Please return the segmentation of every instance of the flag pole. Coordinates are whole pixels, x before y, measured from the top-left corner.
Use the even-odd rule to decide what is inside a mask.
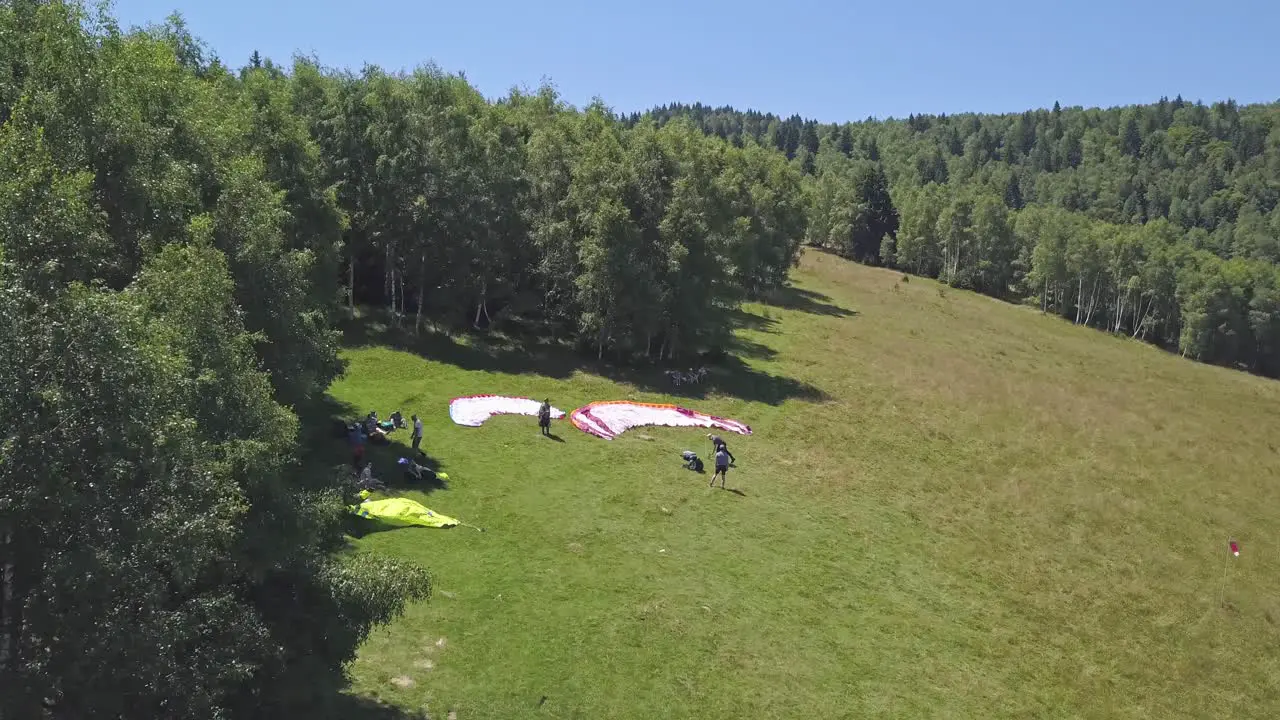
[[[1220,587],[1219,606],[1221,607],[1225,598],[1225,581],[1228,573],[1231,557],[1239,557],[1239,546],[1232,536],[1228,538],[1228,557],[1224,560],[1223,570],[1220,582]]]

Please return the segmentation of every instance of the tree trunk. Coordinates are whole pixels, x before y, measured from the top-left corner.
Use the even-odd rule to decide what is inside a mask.
[[[6,530],[3,543],[3,550],[0,554],[5,558],[3,566],[0,570],[0,678],[5,674],[10,663],[12,653],[16,650],[15,636],[16,632],[13,603],[14,562],[12,530]]]
[[[646,350],[645,354],[646,360],[651,360],[652,331],[647,331],[646,336]]]
[[[391,285],[391,301],[390,305],[392,314],[393,323],[397,328],[400,323],[399,308],[397,294],[398,285],[397,271],[393,266],[390,277]]]
[[[1147,318],[1154,300],[1149,301],[1144,311],[1142,304],[1142,297],[1140,296],[1138,301],[1137,312],[1135,312],[1135,325],[1131,337],[1136,338],[1143,331],[1145,339],[1145,329],[1147,322]]]
[[[1097,290],[1098,280],[1096,276],[1091,290],[1091,294],[1088,307],[1086,313],[1085,322],[1086,326],[1090,324],[1093,312],[1096,306],[1097,296]]]
[[[482,315],[492,324],[492,319],[489,315],[487,309],[487,281],[482,281],[482,285],[478,299],[476,313],[473,322],[474,329],[480,329],[479,322]]]
[[[392,251],[389,244],[384,251],[384,299],[387,303],[387,306],[390,313],[392,322],[394,323],[396,306],[395,301],[395,270],[392,261]]]
[[[1047,312],[1048,302],[1048,277],[1046,276],[1044,283],[1044,289],[1042,295],[1042,312]]]
[[[400,319],[407,315],[405,295],[404,278],[404,271],[398,271],[397,274],[399,285],[399,311],[397,319],[399,324]]]
[[[1145,341],[1148,333],[1151,327],[1151,319],[1155,298],[1153,297],[1148,303],[1138,328],[1135,329],[1134,335],[1138,336],[1140,331],[1140,340]]]
[[[416,308],[416,313],[414,330],[415,334],[419,333],[422,319],[423,302],[425,293],[426,273],[426,261],[425,254],[423,254],[420,261],[420,269]]]
[[[1079,324],[1081,317],[1081,311],[1083,303],[1082,291],[1083,285],[1083,275],[1080,275],[1078,279],[1078,286],[1076,304],[1076,309],[1075,324]]]
[[[1121,331],[1123,317],[1128,291],[1122,293],[1118,288],[1115,306],[1116,310],[1115,320],[1113,332],[1118,333]]]
[[[349,309],[354,315],[354,273],[356,261],[354,251],[350,260],[349,270],[348,299]]]

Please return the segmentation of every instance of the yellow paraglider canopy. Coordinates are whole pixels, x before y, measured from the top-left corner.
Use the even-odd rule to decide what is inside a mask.
[[[351,512],[361,517],[377,520],[398,527],[417,526],[439,528],[455,526],[461,524],[456,519],[436,513],[418,502],[405,498],[392,498],[369,500],[369,491],[362,491],[360,495],[363,501],[358,506],[348,506]]]

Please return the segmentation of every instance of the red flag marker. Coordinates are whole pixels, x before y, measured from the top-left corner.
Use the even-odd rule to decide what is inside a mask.
[[[1237,557],[1240,555],[1239,547],[1236,541],[1232,540],[1229,543],[1230,552]]]

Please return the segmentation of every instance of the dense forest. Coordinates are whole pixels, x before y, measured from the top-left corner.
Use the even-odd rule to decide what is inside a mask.
[[[914,115],[906,119],[831,125],[729,108],[674,105],[627,117],[627,123],[687,121],[737,147],[761,144],[784,155],[806,175],[807,242],[862,261],[881,264],[1003,298],[1031,303],[1079,323],[1149,341],[1194,358],[1280,377],[1280,103],[1240,107],[1235,102],[1189,103],[1179,97],[1149,105],[1107,109],[1055,108],[1008,115]]]
[[[359,74],[322,72],[314,63],[298,60],[287,75],[274,67],[247,70],[239,83],[260,104],[274,104],[308,128],[348,225],[342,239],[350,301],[383,304],[404,324],[488,327],[500,317],[530,319],[548,336],[574,342],[600,357],[674,359],[720,344],[731,329],[732,310],[739,301],[781,287],[797,257],[806,224],[802,175],[779,154],[757,146],[738,148],[703,135],[690,123],[641,123],[628,129],[599,102],[578,113],[565,105],[550,88],[489,103],[464,80],[428,67],[400,77],[367,67]]]
[[[350,304],[375,304],[406,331],[491,328],[515,319],[599,358],[676,360],[716,345],[731,331],[735,304],[781,286],[799,251],[806,223],[802,174],[770,148],[730,146],[686,123],[626,125],[600,104],[575,111],[548,89],[489,102],[462,79],[427,66],[410,74],[334,71],[302,58],[285,70],[255,55],[239,70],[224,65],[176,19],[145,30],[121,30],[109,15],[74,2],[0,1],[0,344],[0,714],[0,718],[227,718],[319,716],[332,711],[345,667],[370,629],[431,592],[426,570],[348,550],[341,520],[356,491],[349,470],[304,463],[301,420],[342,370],[336,326]]]
[[[109,15],[79,3],[9,0],[0,7],[0,421],[0,718],[115,718],[127,713],[169,718],[241,718],[323,712],[363,637],[431,590],[427,570],[354,553],[345,546],[341,518],[354,490],[349,471],[304,465],[300,418],[342,371],[337,323],[357,305],[378,306],[407,332],[492,331],[518,325],[611,361],[681,362],[726,340],[739,303],[781,288],[804,243],[1042,308],[1095,327],[1144,339],[1204,360],[1280,375],[1280,107],[1167,103],[1108,110],[1057,109],[1007,116],[926,116],[837,126],[692,105],[622,118],[600,102],[573,109],[548,87],[488,101],[462,78],[428,66],[407,74],[329,69],[306,57],[282,67],[255,54],[236,69],[221,62],[175,18],[149,29],[121,30]]]

